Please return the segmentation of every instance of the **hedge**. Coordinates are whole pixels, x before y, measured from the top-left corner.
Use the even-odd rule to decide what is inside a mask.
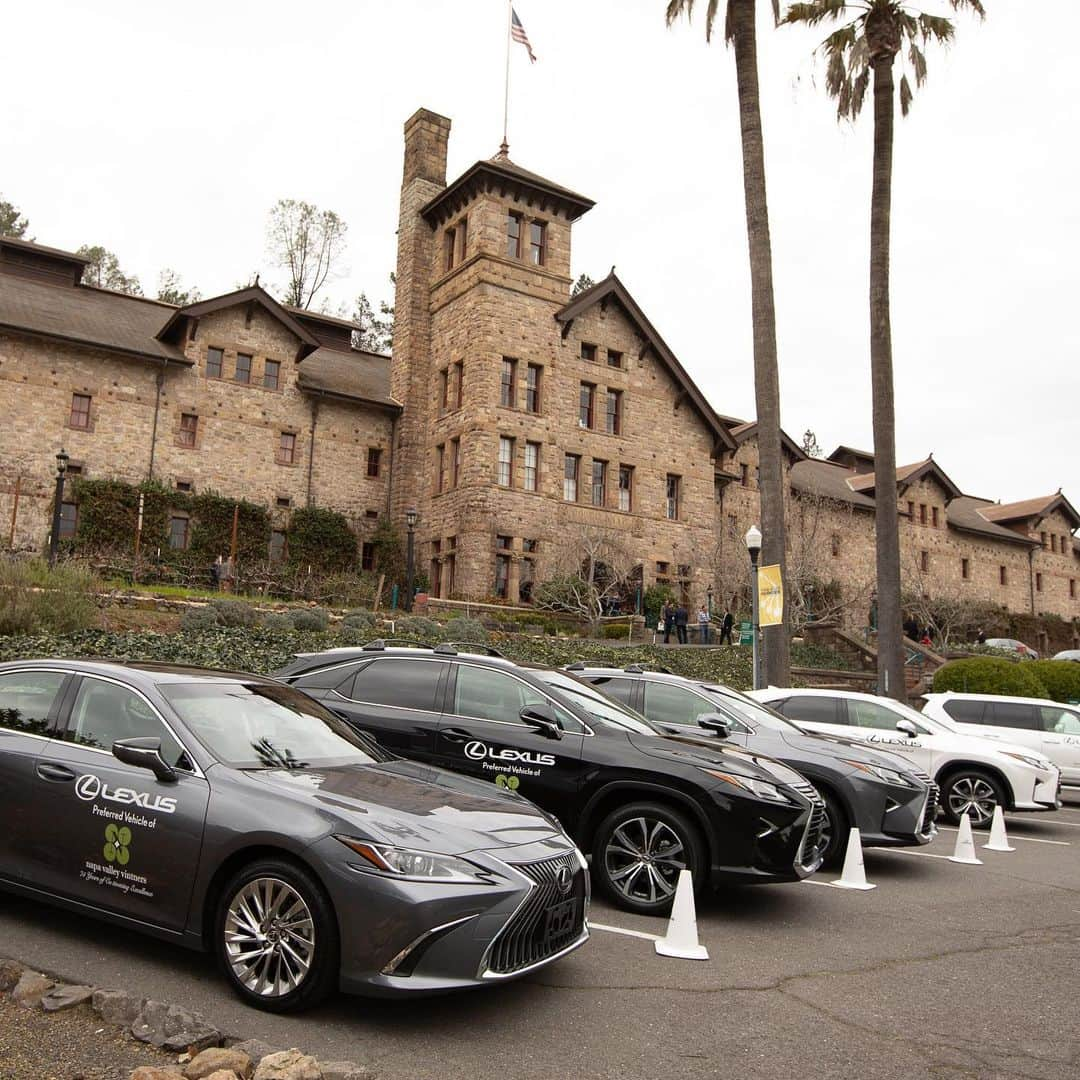
[[[1047,688],[1034,670],[1035,663],[1017,663],[1007,660],[988,657],[975,657],[948,662],[935,673],[933,681],[933,691],[937,693],[950,691],[987,694],[1043,698],[1047,697]]]
[[[1031,662],[1024,666],[1039,678],[1046,688],[1048,697],[1052,700],[1065,703],[1070,702],[1080,702],[1080,664],[1072,661],[1050,659]]]

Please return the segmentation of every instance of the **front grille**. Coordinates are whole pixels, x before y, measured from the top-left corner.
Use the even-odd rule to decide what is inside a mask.
[[[488,970],[497,974],[511,974],[544,960],[567,948],[581,936],[584,930],[586,885],[585,875],[574,852],[532,863],[514,865],[516,869],[534,881],[534,888],[503,929],[491,946],[488,959]],[[548,933],[548,914],[555,906],[574,900],[574,914],[568,925],[555,933]],[[568,892],[561,891],[556,879],[559,870],[565,867],[572,873],[572,884]]]
[[[919,828],[920,835],[931,836],[935,828],[935,821],[938,809],[940,788],[936,784],[928,782],[928,797]]]
[[[799,868],[812,871],[819,866],[823,855],[822,841],[826,820],[826,808],[823,800],[815,788],[810,783],[794,783],[790,785],[811,802],[812,807],[796,860]]]

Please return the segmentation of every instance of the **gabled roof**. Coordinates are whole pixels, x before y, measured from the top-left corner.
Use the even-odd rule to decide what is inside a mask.
[[[740,445],[748,439],[756,435],[758,427],[758,421],[746,421],[738,424],[730,429],[730,433],[735,440]],[[793,455],[796,460],[803,460],[807,456],[800,446],[795,443],[781,428],[781,440],[783,445]]]
[[[827,457],[828,461],[854,468],[856,461],[872,466],[874,459],[874,453],[861,450],[841,444]]]
[[[564,339],[576,317],[598,303],[605,304],[612,298],[617,301],[660,361],[666,368],[707,424],[718,442],[730,450],[736,449],[737,443],[694,382],[619,279],[613,271],[605,279],[580,293],[554,315],[561,326]]]
[[[850,472],[845,467],[822,459],[805,458],[792,464],[790,472],[790,481],[793,491],[848,504],[859,509],[874,511],[875,503],[871,497],[853,490],[848,483]]]
[[[369,405],[399,413],[403,407],[390,395],[390,357],[358,350],[343,351],[321,346],[306,358],[299,368],[297,384],[302,391]]]
[[[897,471],[897,482],[901,485],[911,484],[928,475],[933,476],[946,492],[950,500],[963,494],[959,488],[936,463],[931,455],[922,461],[899,467]],[[874,492],[875,482],[874,472],[849,477],[847,482],[853,491],[869,493]]]
[[[991,504],[982,511],[984,517],[995,522],[1012,522],[1044,517],[1060,508],[1072,522],[1074,528],[1080,527],[1080,515],[1060,490],[1052,495],[1006,504]]]
[[[317,338],[259,285],[253,285],[223,295],[204,300],[173,310],[172,315],[155,335],[159,340],[168,341],[175,335],[177,328],[185,319],[197,319],[214,312],[249,303],[257,304],[298,338],[301,343],[300,356],[306,356],[320,346]]]
[[[997,505],[987,500],[965,495],[950,500],[946,508],[946,520],[949,527],[983,537],[1032,547],[1037,546],[1037,542],[1022,534],[994,523],[986,515],[986,510]]]
[[[550,209],[561,210],[570,221],[575,221],[595,205],[595,201],[516,165],[506,156],[501,154],[492,159],[478,161],[422,208],[421,214],[430,224],[437,224],[450,218],[479,191],[497,191],[514,196],[529,205],[536,204],[541,212]]]
[[[106,349],[138,359],[191,365],[178,348],[155,337],[162,324],[175,310],[172,305],[84,285],[48,283],[13,274],[0,273],[0,328],[85,346]]]

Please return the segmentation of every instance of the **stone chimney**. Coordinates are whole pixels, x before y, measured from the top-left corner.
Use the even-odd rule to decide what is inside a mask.
[[[405,147],[398,234],[393,355],[391,367],[391,394],[406,407],[398,422],[393,457],[391,512],[393,523],[400,528],[406,507],[414,506],[423,513],[429,489],[424,436],[433,419],[431,400],[432,373],[430,288],[434,269],[434,231],[421,215],[420,210],[446,186],[447,151],[451,120],[422,108],[407,120],[404,127]]]

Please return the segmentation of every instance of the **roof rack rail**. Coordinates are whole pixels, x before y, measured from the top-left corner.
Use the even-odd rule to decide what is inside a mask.
[[[505,658],[505,654],[493,647],[482,643],[467,641],[452,641],[444,643],[457,651],[464,650],[472,652],[477,652],[492,657],[501,658]]]
[[[425,641],[418,639],[403,637],[391,637],[387,638],[378,638],[368,642],[361,646],[361,651],[383,651],[390,645],[394,643],[402,643],[409,646],[425,648],[434,650],[435,646]]]
[[[674,674],[668,667],[657,665],[634,663],[622,668],[628,673],[644,673],[649,672],[669,674]]]

